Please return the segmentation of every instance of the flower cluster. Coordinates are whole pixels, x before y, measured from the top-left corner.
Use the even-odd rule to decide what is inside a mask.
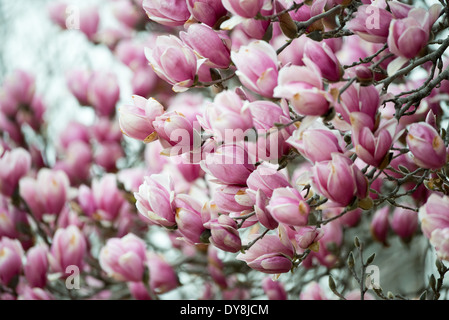
[[[128,296],[137,299],[158,299],[167,294],[183,294],[183,279],[197,273],[203,277],[203,299],[250,299],[262,293],[269,299],[331,299],[317,281],[337,269],[349,278],[356,274],[352,251],[354,233],[361,257],[365,245],[385,249],[398,239],[402,250],[418,237],[428,239],[439,260],[449,261],[449,220],[448,135],[442,127],[448,120],[443,104],[449,100],[449,76],[444,53],[449,44],[449,38],[441,38],[449,15],[449,6],[437,4],[424,8],[398,1],[337,1],[325,0],[297,2],[286,0],[123,0],[106,2],[112,7],[118,29],[102,31],[99,10],[90,6],[79,11],[79,29],[91,44],[104,47],[133,75],[128,84],[133,94],[124,98],[120,76],[110,70],[71,68],[65,75],[67,88],[80,107],[92,113],[93,123],[72,120],[56,138],[51,153],[44,114],[48,108],[35,87],[35,76],[18,69],[2,82],[0,93],[0,298],[39,299],[61,298],[59,287],[73,280],[71,273],[75,268],[81,274],[83,290],[77,291],[78,298],[113,299]],[[351,287],[349,279],[342,294],[331,280],[330,290],[344,300],[386,298],[379,286],[371,294],[366,287]],[[49,6],[49,18],[62,29],[69,29],[66,4],[59,3]],[[301,270],[311,275],[309,286],[296,276]],[[415,69],[426,75],[421,79],[408,75]],[[371,262],[362,261],[363,273]],[[442,289],[433,287],[435,296]],[[365,273],[358,282],[365,283]]]

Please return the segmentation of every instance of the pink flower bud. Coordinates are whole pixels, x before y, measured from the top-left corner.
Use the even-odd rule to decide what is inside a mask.
[[[330,94],[323,90],[323,86],[321,72],[317,66],[309,60],[305,59],[307,62],[306,66],[299,66],[293,65],[283,67],[279,72],[278,84],[274,91],[274,95],[275,97],[288,99],[291,105],[296,112],[302,115],[322,116],[328,112],[330,107],[330,102],[332,98]]]
[[[320,228],[309,226],[302,226],[304,227],[295,228],[296,230],[294,237],[298,247],[303,250],[310,249],[316,252],[319,250],[319,241],[324,235],[324,231]]]
[[[196,244],[201,243],[201,235],[205,229],[203,225],[201,214],[202,206],[196,199],[191,196],[184,194],[179,194],[175,199],[176,210],[175,219],[178,229],[178,230],[182,235],[185,241],[190,244]]]
[[[369,115],[359,112],[354,112],[350,114],[350,118],[352,127],[352,140],[358,157],[368,164],[377,167],[381,166],[394,141],[397,125],[398,123],[396,119],[392,119],[385,121],[373,132],[370,130],[370,126],[366,126],[366,122],[370,123],[371,119]]]
[[[407,17],[399,20],[393,19],[389,27],[388,42],[388,46],[390,51],[398,56],[408,59],[412,59],[420,52],[422,48],[426,46],[429,39],[430,32],[433,25],[438,18],[442,7],[440,4],[435,4],[430,7],[428,12],[422,8],[414,8],[408,12]]]
[[[61,160],[57,161],[53,167],[54,170],[60,170],[64,171],[70,180],[71,183],[77,185],[83,182],[88,180],[90,176],[90,166],[93,159],[92,150],[90,145],[80,141],[75,141],[69,145],[66,151],[65,157]]]
[[[282,283],[278,281],[274,281],[271,277],[267,277],[262,280],[262,287],[269,300],[287,300],[287,294]]]
[[[6,286],[10,283],[15,276],[19,275],[22,270],[22,257],[24,254],[21,244],[18,240],[14,239],[14,240],[3,236],[0,240],[0,283]]]
[[[313,163],[321,161],[331,160],[332,158],[331,154],[335,152],[338,153],[343,153],[346,151],[344,141],[340,133],[334,130],[329,130],[326,126],[322,128],[307,128],[304,130],[300,128],[294,132],[292,136],[287,141],[290,145],[294,147],[305,157]]]
[[[269,203],[269,199],[262,190],[258,190],[256,194],[256,201],[254,206],[254,210],[258,219],[259,222],[264,226],[269,229],[275,229],[278,225],[279,223],[272,216],[270,212],[267,208],[267,207]]]
[[[279,222],[284,223],[288,225],[298,226],[302,226],[306,225],[308,221],[308,217],[310,209],[308,205],[304,200],[300,193],[295,189],[291,187],[286,187],[284,188],[278,188],[274,190],[268,206],[267,208],[270,212],[273,218]]]
[[[26,212],[18,209],[12,205],[11,201],[6,197],[0,194],[0,237],[7,237],[13,239],[27,240],[27,238],[22,234],[23,230],[27,230],[30,227]],[[25,242],[21,244],[27,249],[25,246]]]
[[[121,192],[117,186],[117,178],[115,174],[104,174],[101,178],[93,179],[92,184],[92,195],[95,205],[95,213],[96,217],[102,220],[112,221],[116,219],[122,206],[126,202]]]
[[[221,92],[216,95],[213,102],[207,106],[204,113],[198,117],[199,122],[206,132],[214,135],[218,141],[243,140],[243,137],[247,130],[251,128],[253,124],[250,111],[245,107],[245,103],[235,91],[226,90]]]
[[[360,65],[355,68],[355,74],[359,83],[364,86],[372,84],[372,83],[374,79],[374,74],[372,70],[366,66]]]
[[[239,260],[245,261],[248,265],[251,268],[264,273],[273,274],[284,273],[289,272],[292,266],[292,259],[294,255],[294,249],[291,243],[288,239],[281,238],[276,235],[266,235],[257,241],[244,253],[239,253],[236,258]],[[247,239],[250,241],[255,239],[258,235],[252,235]]]
[[[58,215],[65,205],[68,198],[68,195],[70,183],[68,177],[64,172],[59,170],[58,171],[45,168],[39,170],[36,180],[30,177],[23,178],[20,182],[20,194],[27,203],[33,214],[39,221],[44,214],[51,214]]]
[[[393,17],[391,13],[385,9],[385,2],[379,1],[369,5],[363,5],[358,8],[355,17],[348,22],[347,28],[357,34],[361,38],[367,41],[377,43],[386,43],[389,35],[389,27]]]
[[[3,82],[3,89],[5,93],[6,93],[17,102],[25,104],[30,104],[32,100],[35,93],[35,76],[24,70],[16,69],[14,72],[8,75]]]
[[[0,161],[0,192],[7,196],[12,196],[14,192],[19,184],[19,180],[27,174],[31,167],[31,156],[29,152],[22,148],[18,148],[11,151],[7,151],[1,156]]]
[[[274,190],[278,188],[289,187],[291,186],[286,176],[281,172],[276,169],[278,168],[271,167],[266,164],[262,164],[257,167],[257,169],[250,174],[247,180],[248,189],[249,188],[253,195],[259,190],[263,191],[267,197],[271,198]]]
[[[187,7],[186,0],[170,0],[166,1],[154,0],[144,0],[142,3],[143,8],[150,19],[160,24],[167,26],[180,26],[184,24],[190,17],[190,13]]]
[[[273,97],[273,91],[277,84],[278,80],[278,63],[276,51],[274,49],[271,45],[264,41],[252,41],[249,45],[240,47],[237,52],[233,51],[231,53],[231,58],[237,68],[236,73],[243,85],[249,89],[265,97]]]
[[[120,143],[115,141],[106,141],[99,143],[96,147],[94,157],[94,162],[104,169],[107,172],[115,172],[117,169],[117,161],[121,158],[125,156],[124,151]]]
[[[246,181],[249,176],[255,169],[255,167],[250,158],[246,150],[241,146],[234,144],[224,144],[217,148],[217,150],[213,153],[206,155],[206,159],[201,161],[201,166],[205,172],[215,177],[218,183],[225,184],[230,184],[244,186],[246,185]]]
[[[116,104],[119,100],[120,96],[120,89],[117,77],[116,75],[110,72],[104,71],[98,71],[94,73],[89,81],[88,94],[88,98],[89,102],[94,108],[98,115],[108,117],[116,112],[115,111]]]
[[[344,72],[335,54],[326,43],[319,43],[315,41],[307,41],[304,48],[304,56],[311,60],[320,70],[323,78],[327,79],[328,81],[335,82],[339,81]]]
[[[199,133],[194,126],[197,125],[186,117],[186,116],[179,112],[175,111],[171,111],[157,117],[152,123],[162,145],[165,149],[162,151],[164,155],[176,155],[192,151],[194,144],[200,140]]]
[[[63,149],[67,149],[72,143],[77,142],[82,142],[89,145],[90,137],[89,127],[84,124],[75,121],[71,121],[66,127],[63,133],[59,138],[59,144]]]
[[[425,236],[430,239],[432,232],[437,229],[442,229],[449,228],[449,216],[446,214],[449,210],[449,196],[442,196],[435,193],[432,193],[427,200],[427,201],[419,210],[419,217],[421,224],[421,228]]]
[[[337,112],[341,114],[343,118],[346,122],[350,123],[350,114],[354,112],[360,112],[365,114],[369,116],[373,124],[375,123],[375,118],[379,108],[380,104],[380,98],[379,93],[375,86],[372,85],[368,86],[362,86],[357,83],[350,86],[341,94],[340,98],[340,102],[335,104],[335,108]]]
[[[409,241],[417,229],[418,225],[418,213],[414,211],[398,207],[393,212],[393,216],[391,222],[391,228],[399,237],[405,241]]]
[[[133,95],[133,105],[125,105],[120,107],[118,111],[119,113],[119,122],[122,132],[126,135],[132,138],[146,142],[151,142],[157,138],[153,124],[153,121],[164,113],[164,107],[159,102],[152,98],[146,99],[140,96]]]
[[[239,233],[237,229],[237,225],[236,221],[228,216],[223,214],[219,216],[217,220],[211,221],[209,225],[211,234],[211,237],[209,237],[209,241],[215,246],[220,249],[227,252],[232,252],[234,253],[240,251],[242,245]]]
[[[126,0],[117,1],[113,3],[113,7],[112,11],[116,19],[126,26],[133,29],[136,28],[142,19],[143,13],[141,12],[141,8],[137,7],[132,1]]]
[[[368,183],[367,179],[363,174],[348,157],[338,153],[332,153],[332,160],[316,163],[312,169],[313,177],[312,176],[313,183],[318,192],[334,202],[343,206],[349,205],[353,200],[355,196],[361,199],[366,197],[368,190]]]
[[[240,201],[236,201],[240,197],[248,197],[244,188],[238,186],[228,185],[224,185],[215,189],[213,195],[213,200],[221,212],[227,213],[234,212],[241,212],[253,209],[251,204],[252,204],[250,199],[245,199],[247,203]]]
[[[231,61],[230,55],[231,45],[231,40],[226,34],[218,32],[206,25],[200,24],[192,24],[187,30],[187,32],[181,32],[179,36],[183,42],[191,48],[202,57],[207,58],[206,65],[215,68],[228,68]]]
[[[27,255],[26,263],[24,269],[25,276],[29,284],[33,287],[37,287],[41,288],[45,287],[47,282],[48,260],[47,256],[48,254],[48,250],[46,246],[40,245],[36,245],[28,250]]]
[[[145,56],[153,68],[154,72],[162,79],[172,85],[174,91],[179,92],[187,90],[193,83],[198,70],[203,61],[197,61],[197,57],[192,49],[183,44],[181,40],[174,36],[170,35],[171,36],[161,36],[157,37],[154,49],[145,48]]]
[[[52,22],[56,24],[60,27],[64,29],[67,28],[66,23],[67,18],[66,16],[67,4],[61,1],[55,1],[57,2],[52,2],[48,4],[47,9],[49,17]]]
[[[119,281],[142,281],[146,264],[146,249],[145,242],[133,234],[130,233],[121,238],[110,238],[100,252],[99,257],[99,262],[103,270],[111,277]]]
[[[90,41],[96,41],[95,36],[96,37],[99,26],[100,21],[100,17],[98,8],[93,6],[82,8],[79,14],[80,19],[79,24],[80,31],[83,32]]]
[[[158,294],[162,294],[170,291],[174,289],[179,286],[179,281],[177,275],[174,270],[172,266],[161,257],[154,253],[149,253],[147,260],[147,264],[149,269],[150,277],[150,287],[154,292]]]
[[[261,10],[264,5],[265,0],[251,0],[247,1],[233,0],[222,0],[223,6],[229,11],[235,15],[246,18],[253,18]]]
[[[221,0],[187,0],[187,6],[193,17],[200,22],[204,23],[212,28],[219,19],[227,14],[227,10],[224,7]]]
[[[431,169],[438,169],[445,165],[447,154],[446,148],[443,140],[435,129],[430,125],[424,122],[414,123],[409,127],[406,139],[409,149],[413,155],[414,161],[419,167]]]
[[[153,175],[145,177],[143,184],[139,187],[139,191],[134,194],[137,201],[136,206],[140,214],[141,214],[151,222],[166,227],[172,227],[176,224],[175,217],[175,210],[174,199],[175,195],[173,182],[170,177],[162,174],[153,174]]]
[[[376,211],[372,219],[370,228],[371,232],[372,235],[375,240],[384,244],[385,246],[387,243],[387,237],[389,229],[390,224],[389,221],[389,209],[388,207],[384,207]]]
[[[291,122],[288,111],[282,104],[281,106],[273,102],[264,100],[258,100],[250,102],[246,107],[250,110],[253,119],[252,120],[254,127],[259,130],[268,130],[274,127],[276,123],[282,123],[284,119],[288,119],[288,122]]]
[[[67,277],[70,274],[66,274],[67,267],[71,266],[75,266],[81,269],[85,263],[83,261],[87,251],[87,243],[85,237],[77,226],[72,225],[65,228],[60,228],[56,230],[50,250],[49,260],[51,268],[53,272],[60,272]]]

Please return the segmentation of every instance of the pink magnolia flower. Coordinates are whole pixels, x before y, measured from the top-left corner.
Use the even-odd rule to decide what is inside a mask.
[[[324,235],[324,231],[319,228],[311,226],[303,226],[295,228],[294,239],[300,252],[309,248],[310,249],[316,252],[319,250],[319,241]]]
[[[24,270],[25,276],[29,284],[33,287],[37,287],[41,288],[45,287],[47,282],[48,260],[47,256],[48,254],[48,247],[41,245],[37,245],[27,250],[27,256],[26,263],[24,266]]]
[[[387,243],[387,238],[390,225],[389,218],[389,209],[388,207],[384,207],[376,211],[371,221],[370,229],[372,235],[375,240],[384,244],[385,246]]]
[[[244,86],[253,91],[265,97],[273,97],[273,91],[277,84],[278,78],[278,63],[276,51],[274,49],[271,45],[264,41],[254,41],[246,46],[240,47],[238,51],[231,52],[231,58],[237,68],[236,74]]]
[[[221,0],[188,0],[186,1],[188,9],[191,13],[194,18],[199,21],[211,27],[215,25],[219,19],[227,14],[227,10],[224,7]]]
[[[175,207],[174,200],[175,194],[173,182],[169,176],[162,174],[153,174],[153,175],[145,177],[143,184],[139,187],[139,191],[134,194],[137,201],[136,206],[140,214],[141,214],[151,222],[166,227],[172,227],[176,225],[175,216]]]
[[[436,229],[436,230],[432,232],[430,239],[430,243],[434,246],[438,257],[443,260],[449,261],[449,228],[445,228],[443,229]]]
[[[245,189],[239,186],[231,185],[224,185],[218,187],[214,190],[213,197],[214,202],[220,210],[220,212],[230,213],[231,212],[240,212],[247,211],[252,209],[252,200],[247,198],[249,197]]]
[[[225,90],[216,95],[212,103],[208,104],[203,114],[198,117],[199,122],[206,132],[213,135],[218,141],[243,140],[247,130],[253,126],[253,123],[250,111],[245,105],[246,102],[234,91],[229,90]]]
[[[409,241],[417,229],[418,227],[418,213],[414,211],[398,207],[393,211],[393,215],[390,223],[392,229],[399,237],[405,241]]]
[[[292,259],[294,255],[294,249],[290,241],[284,237],[280,237],[276,235],[267,234],[253,245],[244,253],[239,253],[236,258],[246,262],[250,268],[254,269],[261,272],[271,274],[285,273],[291,270],[292,264]],[[259,235],[252,235],[247,239],[250,241]]]
[[[161,78],[173,86],[173,90],[177,92],[185,91],[194,83],[195,77],[199,68],[204,61],[197,61],[197,57],[192,49],[187,46],[178,38],[172,35],[168,36],[158,36],[153,49],[145,48],[145,56],[153,68],[154,72]]]
[[[120,89],[117,76],[111,72],[105,71],[95,71],[92,75],[89,81],[88,93],[88,99],[90,104],[92,105],[99,116],[109,117],[109,116],[114,114],[116,109],[116,105],[119,100],[120,96]]]
[[[300,193],[295,189],[291,187],[280,188],[274,189],[272,196],[267,207],[270,212],[272,217],[279,222],[289,225],[298,226],[303,226],[307,224],[310,210],[309,206]]]
[[[355,197],[362,199],[367,196],[368,188],[367,178],[363,174],[349,158],[339,153],[332,153],[332,160],[320,162],[316,163],[312,169],[313,176],[312,181],[318,192],[334,202],[343,206],[349,205]]]
[[[92,195],[92,200],[94,201],[95,213],[96,217],[102,220],[111,221],[115,220],[118,216],[121,208],[125,202],[125,199],[120,191],[117,186],[117,179],[116,175],[111,173],[104,175],[100,178],[92,180],[92,185],[91,189]]]
[[[10,151],[6,151],[0,158],[0,192],[7,196],[12,196],[16,189],[19,184],[20,179],[26,175],[31,168],[31,156],[28,151],[22,148],[18,148]]]
[[[306,41],[304,49],[304,56],[311,60],[320,70],[323,78],[327,79],[329,81],[334,82],[339,81],[342,76],[344,72],[335,54],[331,49],[325,42],[319,43],[315,41]]]
[[[419,122],[411,125],[408,130],[406,141],[410,151],[413,155],[414,161],[419,167],[433,169],[438,169],[445,165],[447,161],[447,151],[443,140],[435,129],[434,127],[424,122]]]
[[[203,225],[201,213],[202,208],[201,203],[191,196],[184,194],[180,194],[176,196],[175,201],[176,210],[175,219],[178,230],[181,234],[186,242],[190,244],[196,244],[201,243],[201,236],[205,228]]]
[[[274,219],[267,207],[269,204],[269,199],[262,190],[257,190],[256,194],[256,198],[254,208],[255,213],[258,220],[263,226],[271,230],[277,228],[279,224],[277,220]]]
[[[144,0],[142,3],[143,8],[150,19],[160,24],[168,26],[181,26],[189,19],[190,15],[186,2],[186,0],[171,0],[167,1],[153,0]]]
[[[331,96],[328,92],[324,91],[321,72],[317,66],[308,59],[302,59],[306,61],[306,66],[301,66],[293,65],[283,67],[279,72],[278,84],[274,91],[274,97],[283,98],[288,100],[295,111],[302,115],[322,116],[328,112],[330,107]]]
[[[248,190],[249,193],[255,195],[257,191],[262,190],[267,197],[271,198],[274,191],[279,188],[290,187],[291,186],[285,174],[279,171],[275,168],[263,163],[258,166],[257,169],[250,174],[247,180]]]
[[[281,281],[275,281],[270,277],[265,277],[262,281],[262,287],[269,300],[287,300],[287,293]]]
[[[89,6],[81,9],[79,16],[80,19],[79,24],[79,28],[81,32],[83,32],[90,41],[95,41],[99,27],[100,19],[99,11],[98,7],[94,6]]]
[[[159,255],[155,253],[147,253],[147,263],[149,271],[150,277],[150,288],[157,294],[162,294],[170,291],[178,287],[179,283],[178,277],[175,271],[172,266]]]
[[[78,227],[71,225],[66,228],[61,228],[57,229],[53,238],[52,244],[50,249],[50,253],[48,257],[51,268],[53,272],[61,272],[65,276],[70,275],[66,273],[68,266],[76,266],[81,269],[84,267],[84,258],[87,252],[87,242],[84,236]]]
[[[121,238],[110,238],[100,252],[99,257],[99,262],[103,270],[111,277],[119,281],[142,281],[146,264],[147,257],[146,252],[146,246],[144,241],[133,234],[130,233]]]
[[[30,177],[26,177],[21,180],[19,186],[19,192],[28,205],[32,213],[34,214],[39,221],[44,214],[51,214],[58,215],[66,204],[69,194],[69,190],[70,184],[68,176],[63,171],[57,170],[53,170],[46,168],[39,169],[36,179]]]
[[[241,185],[242,186],[246,185],[246,181],[251,172],[255,170],[255,166],[249,157],[248,152],[242,147],[236,144],[224,144],[217,148],[216,152],[206,155],[206,160],[202,160],[200,164],[204,171],[214,177],[216,182],[223,184]]]
[[[345,153],[345,144],[343,139],[339,132],[335,130],[331,130],[324,126],[317,127],[313,126],[304,129],[299,127],[287,141],[290,145],[294,147],[305,157],[313,163],[321,161],[331,160],[333,152],[341,153]]]
[[[123,105],[118,110],[120,128],[124,134],[132,138],[146,142],[150,142],[158,138],[155,133],[155,129],[153,125],[153,121],[164,113],[164,108],[158,101],[153,98],[145,99],[144,97],[133,95],[133,105]]]
[[[350,124],[350,114],[354,112],[359,112],[363,113],[367,115],[372,119],[372,123],[374,124],[376,115],[378,112],[380,104],[380,97],[379,92],[374,85],[365,86],[355,83],[347,88],[340,96],[340,102],[335,103],[335,108],[337,112],[341,114],[341,115],[346,122]],[[333,88],[339,89],[342,84],[336,84]],[[371,125],[369,129],[374,129]]]
[[[189,152],[193,150],[194,145],[199,145],[200,138],[198,130],[195,126],[199,127],[196,121],[194,122],[189,119],[183,114],[177,111],[170,111],[159,116],[154,120],[152,124],[163,147],[165,148],[161,153],[165,155],[176,155]]]
[[[447,213],[449,209],[449,197],[436,194],[437,193],[432,193],[429,197],[424,205],[420,207],[419,212],[419,217],[421,224],[421,228],[425,236],[430,239],[432,232],[437,229],[444,229],[449,228],[449,216]]]
[[[0,238],[0,283],[7,286],[10,282],[15,276],[19,275],[22,270],[22,258],[24,254],[23,249],[21,244],[18,240],[5,237]]]
[[[222,214],[218,218],[211,221],[204,226],[210,228],[211,235],[209,238],[210,243],[216,247],[224,251],[234,253],[240,251],[242,245],[239,233],[237,229],[237,224],[235,220],[226,215]]]
[[[225,34],[214,30],[209,26],[202,24],[194,24],[188,27],[187,32],[180,32],[179,36],[183,42],[195,51],[200,56],[207,59],[205,65],[215,68],[228,68],[231,61],[230,55],[231,45],[231,39]]]
[[[21,69],[17,69],[7,76],[3,82],[2,86],[2,90],[16,102],[19,103],[30,104],[32,100],[35,93],[35,76],[27,71]]]
[[[361,38],[367,41],[377,43],[386,43],[389,33],[389,27],[393,17],[391,13],[387,9],[386,11],[385,1],[376,1],[370,4],[364,4],[359,7],[358,8],[354,18],[347,23],[347,28],[357,34]]]
[[[433,25],[438,18],[442,7],[440,4],[435,4],[430,7],[428,11],[422,8],[414,8],[409,11],[407,17],[400,19],[393,19],[389,27],[388,42],[388,46],[390,51],[398,56],[405,58],[404,62],[415,57],[427,43],[429,39],[431,29]]]
[[[30,227],[28,219],[26,212],[21,210],[17,208],[13,205],[8,197],[0,195],[0,238],[7,237],[13,239],[20,239],[26,240],[23,234],[23,230],[25,230]],[[23,227],[22,231],[18,229],[18,225]],[[26,249],[26,243],[22,243],[22,247],[23,245]]]
[[[397,137],[396,132],[397,125],[398,123],[396,119],[385,120],[374,132],[369,128],[375,125],[370,125],[372,120],[369,115],[359,112],[354,112],[350,114],[350,118],[352,127],[352,139],[357,156],[361,158],[366,163],[378,167],[382,165],[385,158],[392,145]]]

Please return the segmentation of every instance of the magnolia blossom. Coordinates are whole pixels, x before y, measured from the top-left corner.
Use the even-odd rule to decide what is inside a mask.
[[[187,46],[178,38],[172,35],[168,36],[158,36],[153,49],[145,48],[145,55],[157,75],[165,81],[173,85],[173,90],[179,92],[184,91],[194,83],[195,77],[199,68],[204,61],[197,61],[197,58],[193,50]]]
[[[254,41],[246,46],[241,46],[237,53],[236,51],[231,52],[231,58],[237,68],[236,73],[243,85],[255,92],[266,97],[273,97],[273,91],[277,84],[278,78],[278,62],[276,52],[273,47],[264,41]]]

